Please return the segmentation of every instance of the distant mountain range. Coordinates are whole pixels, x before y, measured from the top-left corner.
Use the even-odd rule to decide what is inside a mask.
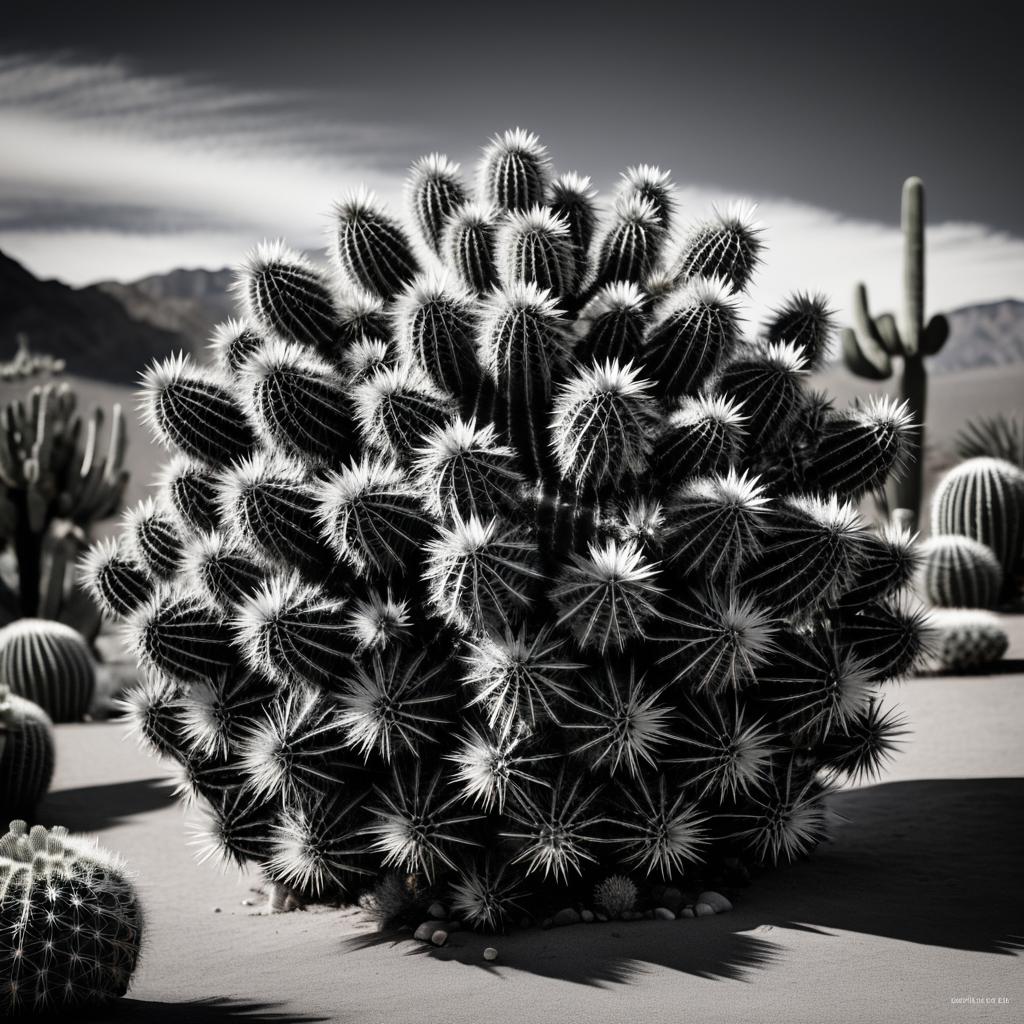
[[[40,281],[14,260],[0,253],[0,359],[9,359],[15,352],[19,333],[27,334],[31,350],[65,359],[69,373],[115,382],[135,382],[140,371],[153,359],[182,349],[201,358],[213,326],[235,313],[230,289],[235,273],[231,270],[179,269],[126,284],[112,281],[75,289],[56,281]],[[940,373],[1024,363],[1024,302],[1010,299],[958,309],[948,314],[952,333],[943,351],[929,365]]]

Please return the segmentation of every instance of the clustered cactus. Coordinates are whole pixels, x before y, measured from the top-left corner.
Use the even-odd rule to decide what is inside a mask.
[[[352,895],[415,877],[427,892],[447,891],[468,924],[496,928],[508,912],[567,890],[588,895],[610,871],[667,882],[725,855],[770,862],[806,854],[825,834],[824,801],[836,777],[875,772],[890,754],[900,719],[880,704],[880,685],[911,668],[922,648],[921,616],[898,597],[916,567],[909,535],[868,530],[854,505],[905,463],[911,426],[903,406],[877,399],[840,410],[803,383],[827,352],[833,321],[822,296],[795,294],[751,333],[743,320],[743,294],[762,257],[762,236],[745,208],[720,212],[674,243],[676,203],[669,175],[646,165],[628,170],[606,214],[586,177],[556,174],[536,137],[516,130],[487,147],[475,193],[446,158],[432,155],[414,165],[407,195],[420,243],[368,193],[355,192],[336,206],[331,274],[278,244],[259,247],[238,277],[242,317],[217,331],[213,366],[174,357],[147,372],[144,403],[156,435],[174,452],[156,498],[132,512],[122,539],[94,550],[86,574],[105,610],[124,620],[147,679],[128,701],[137,732],[178,767],[181,794],[207,807],[209,846],[307,897]]]
[[[10,548],[16,567],[16,579],[0,581],[0,614],[5,622],[17,618],[58,619],[92,640],[100,629],[100,614],[93,601],[74,582],[72,569],[79,555],[91,542],[90,527],[119,510],[128,478],[124,463],[126,441],[121,407],[114,405],[108,436],[104,445],[104,412],[97,407],[86,420],[77,414],[77,395],[69,385],[49,383],[0,408],[0,551]]]
[[[138,898],[120,860],[87,840],[70,835],[63,827],[29,829],[24,821],[15,819],[0,840],[0,1007],[6,1016],[24,1013],[60,1013],[97,1005],[126,994],[139,954],[143,922]]]

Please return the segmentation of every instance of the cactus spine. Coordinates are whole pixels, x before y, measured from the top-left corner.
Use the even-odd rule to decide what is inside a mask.
[[[944,315],[938,313],[925,323],[925,202],[924,185],[920,178],[910,177],[903,185],[901,218],[904,243],[903,281],[903,305],[898,321],[888,314],[876,317],[870,314],[866,287],[859,283],[854,294],[855,328],[842,331],[842,351],[847,366],[853,373],[871,380],[887,380],[893,373],[892,357],[901,358],[900,395],[916,425],[914,436],[916,455],[908,461],[908,472],[891,485],[890,508],[910,510],[912,526],[917,524],[921,510],[927,399],[926,358],[940,352],[948,337],[949,325]]]

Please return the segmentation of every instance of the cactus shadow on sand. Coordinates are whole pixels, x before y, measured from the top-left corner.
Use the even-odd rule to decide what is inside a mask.
[[[839,826],[835,841],[820,848],[812,858],[760,877],[740,897],[734,912],[698,921],[642,922],[519,932],[493,937],[457,932],[438,950],[395,932],[353,937],[344,942],[348,953],[381,943],[502,975],[516,970],[596,986],[631,983],[658,966],[708,979],[746,980],[789,955],[787,933],[806,930],[828,938],[851,932],[976,953],[1015,955],[1024,949],[1024,893],[1019,886],[1019,865],[1024,854],[1024,826],[1018,810],[1024,801],[1024,778],[915,780],[871,786],[837,795],[832,806],[847,821]],[[496,963],[482,961],[482,949],[489,944],[499,949]]]
[[[117,825],[131,817],[161,808],[175,801],[165,778],[152,778],[71,788],[54,791],[47,796],[36,817],[41,821],[61,823],[72,832],[98,832]]]
[[[165,1022],[196,1024],[217,1024],[230,1021],[243,1021],[252,1024],[314,1024],[334,1018],[289,1012],[283,1009],[281,1004],[269,1003],[223,997],[217,997],[181,1002],[168,1002],[136,999],[128,997],[77,1015],[76,1019],[86,1024],[115,1024],[122,1021],[127,1022],[144,1021],[150,1024]],[[42,1021],[67,1020],[66,1016],[56,1015],[33,1018]]]

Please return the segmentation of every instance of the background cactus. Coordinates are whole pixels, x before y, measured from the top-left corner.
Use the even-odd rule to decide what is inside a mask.
[[[1001,659],[1009,647],[1009,638],[998,617],[990,612],[967,609],[936,609],[931,612],[930,618],[936,637],[929,666],[932,670],[964,673],[988,667]]]
[[[58,622],[39,619],[20,619],[0,630],[0,682],[17,695],[39,704],[54,722],[80,721],[89,709],[94,693],[96,681],[95,664],[85,641],[77,631]]]
[[[953,535],[936,535],[924,542],[920,547],[921,564],[918,587],[923,597],[933,606],[945,608],[991,609],[997,607],[1002,589],[1003,573],[998,560],[990,548],[968,537]]]
[[[969,459],[955,467],[940,480],[932,499],[931,526],[933,534],[957,534],[977,541],[991,549],[1003,570],[1002,598],[1011,597],[1016,591],[1017,577],[1024,547],[1024,471],[1005,460],[986,457]]]
[[[992,416],[979,416],[968,419],[958,434],[955,442],[957,453],[963,460],[978,457],[988,457],[1002,459],[1024,470],[1024,416],[997,414]]]
[[[89,596],[77,586],[71,571],[78,556],[91,543],[90,527],[119,510],[128,476],[123,464],[126,442],[122,410],[115,404],[105,451],[102,442],[104,412],[97,408],[85,422],[76,413],[76,394],[67,384],[33,387],[26,400],[11,402],[0,413],[0,541],[13,552],[18,577],[15,585],[0,581],[0,612],[8,621],[18,617],[58,619],[73,626],[91,641],[100,627],[100,613]]]
[[[584,897],[609,873],[667,882],[733,855],[770,862],[807,852],[824,834],[826,787],[814,772],[871,774],[892,751],[900,721],[877,705],[879,685],[915,661],[920,621],[892,600],[913,572],[913,545],[904,533],[871,534],[851,502],[901,468],[910,438],[905,408],[882,400],[843,411],[804,389],[804,374],[827,347],[831,324],[825,300],[800,295],[781,305],[766,339],[743,336],[743,292],[761,256],[760,230],[740,208],[693,228],[680,251],[672,251],[674,200],[669,175],[648,166],[629,171],[602,223],[587,179],[554,173],[537,137],[510,131],[487,147],[476,197],[441,156],[415,165],[408,195],[421,243],[444,263],[421,268],[398,221],[363,194],[339,207],[336,293],[328,274],[278,249],[259,249],[238,279],[250,330],[265,332],[265,344],[201,368],[179,358],[149,371],[144,399],[158,437],[176,454],[153,503],[132,514],[119,546],[97,548],[84,569],[108,608],[120,610],[149,679],[128,698],[129,716],[144,743],[176,762],[181,793],[207,807],[209,847],[234,862],[256,861],[274,884],[305,896],[357,894],[397,872],[453,899],[482,927],[498,927],[512,905],[534,912],[559,887]]]
[[[842,331],[842,353],[847,366],[853,373],[871,380],[885,380],[892,376],[892,357],[901,359],[899,392],[911,415],[915,428],[913,438],[915,453],[908,459],[908,470],[901,478],[893,480],[889,499],[890,509],[908,509],[912,520],[908,525],[915,527],[921,512],[927,396],[926,358],[940,352],[948,337],[949,325],[944,315],[938,313],[925,323],[925,208],[924,185],[920,178],[911,177],[904,183],[902,195],[902,227],[904,239],[903,304],[898,320],[888,313],[874,318],[869,311],[867,289],[859,283],[854,294],[855,327]]]
[[[52,778],[55,762],[55,745],[52,724],[45,712],[32,702],[11,694],[8,688],[0,681],[0,813],[12,815],[32,815],[38,803],[47,792]]]
[[[106,1002],[126,994],[139,956],[143,922],[137,896],[120,860],[86,839],[69,835],[65,828],[27,827],[24,821],[15,819],[0,840],[0,1006],[7,1015],[71,1012]]]

